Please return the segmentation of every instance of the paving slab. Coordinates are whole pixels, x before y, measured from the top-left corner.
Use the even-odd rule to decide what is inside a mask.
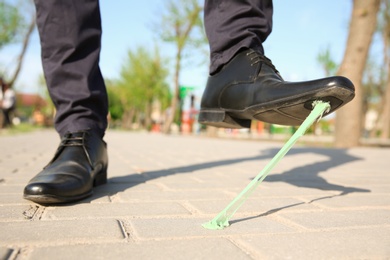
[[[388,259],[390,254],[390,243],[389,228],[366,228],[362,229],[357,229],[339,230],[315,232],[305,232],[290,234],[274,234],[270,236],[264,235],[247,236],[239,239],[237,242],[240,246],[247,248],[248,251],[255,251],[259,258],[257,259]]]
[[[150,241],[135,243],[124,243],[93,245],[78,245],[58,247],[45,247],[39,248],[33,251],[29,259],[35,259],[40,260],[47,259],[49,260],[54,259],[78,259],[82,256],[91,259],[175,259],[179,260],[186,259],[253,259],[250,254],[242,250],[227,239],[221,238],[201,238],[203,239],[180,240]]]
[[[187,136],[153,134],[138,132],[108,131],[105,138],[108,144],[109,159],[108,184],[94,188],[94,195],[77,203],[63,205],[41,206],[23,199],[22,195],[24,186],[51,158],[59,141],[58,135],[51,129],[15,135],[0,135],[0,155],[0,259],[127,259],[390,259],[390,148],[360,147],[349,149],[324,148],[296,145],[253,193],[232,218],[229,227],[223,230],[207,230],[200,225],[216,216],[261,170],[284,144],[279,142],[251,140],[235,140]]]
[[[284,212],[280,213],[280,217],[288,219],[288,220],[310,229],[327,229],[345,227],[353,227],[380,226],[382,225],[386,227],[390,225],[390,209],[380,209],[358,210],[324,210],[312,212]]]
[[[2,234],[0,238],[0,246],[4,246],[11,245],[16,246],[25,245],[27,246],[32,245],[65,244],[88,241],[89,242],[98,242],[123,241],[124,235],[120,224],[117,220],[111,219],[83,220],[80,219],[76,220],[46,221],[28,221],[6,222],[0,222],[0,229],[2,230]]]

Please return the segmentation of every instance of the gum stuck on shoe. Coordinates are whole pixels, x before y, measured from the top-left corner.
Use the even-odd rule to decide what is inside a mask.
[[[212,220],[202,225],[204,228],[214,230],[220,230],[225,228],[229,226],[229,221],[235,213],[241,206],[251,194],[259,185],[265,178],[271,170],[275,167],[301,136],[303,136],[309,127],[316,121],[320,120],[323,114],[330,110],[330,105],[329,103],[317,100],[312,103],[313,110],[311,112],[297,130],[286,143],[279,151],[263,169],[244,189],[236,198]]]

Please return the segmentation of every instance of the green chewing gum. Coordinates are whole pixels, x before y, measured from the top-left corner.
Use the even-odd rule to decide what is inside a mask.
[[[268,174],[286,154],[301,136],[303,136],[306,131],[315,121],[320,119],[325,112],[329,111],[330,107],[329,103],[320,101],[314,101],[312,105],[313,105],[313,109],[309,115],[297,130],[292,136],[280,150],[264,168],[247,186],[233,201],[212,220],[202,225],[204,228],[216,230],[224,229],[225,227],[229,226],[229,221],[235,213],[237,211],[250,195],[259,185],[265,178]]]

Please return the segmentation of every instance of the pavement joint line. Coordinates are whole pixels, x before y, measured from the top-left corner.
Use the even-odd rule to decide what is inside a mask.
[[[317,228],[307,228],[304,230],[300,232],[296,232],[299,233],[313,233],[332,232],[339,231],[358,230],[367,230],[375,228],[390,228],[390,225],[382,225],[377,224],[379,225],[358,225],[354,226],[338,227]]]
[[[250,258],[255,259],[261,259],[261,256],[255,251],[241,243],[240,243],[232,236],[227,236],[226,239],[231,242],[234,246],[241,250],[244,254],[248,255]]]
[[[121,219],[117,219],[119,225],[125,240],[129,241],[134,239],[132,237],[131,234],[132,233],[128,230],[127,226],[126,221]]]
[[[188,201],[181,201],[183,202],[178,202],[179,204],[180,205],[190,213],[192,214],[190,215],[200,215],[201,213],[202,212],[195,207]]]
[[[157,187],[160,189],[162,190],[160,191],[174,191],[175,189],[168,188],[170,187],[164,184],[165,183],[157,182],[148,182],[148,183]]]
[[[254,250],[243,243],[240,242],[240,236],[230,236],[226,238],[234,245],[246,254],[253,259],[264,259],[264,256],[261,255]]]
[[[274,215],[270,217],[275,220],[277,222],[281,224],[291,228],[297,231],[299,231],[304,232],[310,230],[310,228],[308,228],[293,221],[285,217],[283,217],[279,215]]]
[[[30,242],[21,241],[14,244],[10,243],[4,243],[0,242],[0,246],[15,248],[20,248],[27,251],[32,251],[37,248],[46,247],[51,247],[80,245],[101,245],[110,244],[127,243],[129,242],[124,239],[120,240],[109,239],[95,240],[89,240],[81,238],[73,238],[75,239],[64,241],[48,241],[44,242],[44,244],[40,241],[28,241]],[[25,260],[25,257],[21,258]],[[16,258],[19,259],[19,257]]]
[[[172,219],[172,220],[176,219],[180,220],[181,219],[185,220],[186,219],[198,219],[198,217],[208,216],[208,217],[212,215],[194,215],[188,214],[190,215],[180,215],[182,216],[174,215],[160,215],[156,216],[144,215],[130,216],[126,217],[126,219],[131,220],[146,219],[144,220],[159,219]],[[63,221],[86,220],[102,220],[113,219],[122,218],[125,216],[121,215],[113,215],[109,216],[89,217],[73,217],[49,218],[40,219],[38,220],[48,222]],[[1,221],[0,219],[0,223],[9,222],[25,222],[22,220],[11,221],[8,219],[4,221]]]

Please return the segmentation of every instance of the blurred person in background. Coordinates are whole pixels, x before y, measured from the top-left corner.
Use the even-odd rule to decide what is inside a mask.
[[[11,127],[12,125],[12,113],[14,112],[16,104],[16,97],[15,93],[6,81],[2,78],[0,78],[1,88],[0,103],[0,107],[2,111],[3,117],[2,127],[4,128]]]

